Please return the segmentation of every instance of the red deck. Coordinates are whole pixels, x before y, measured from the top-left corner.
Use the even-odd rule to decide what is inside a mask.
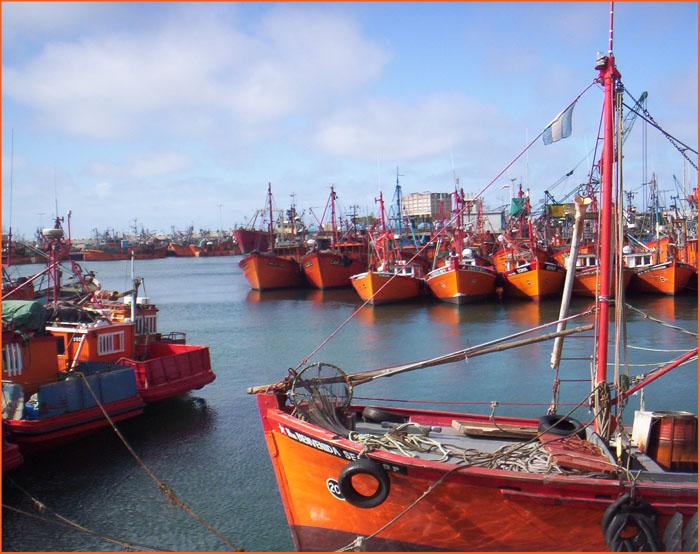
[[[188,345],[165,343],[156,343],[148,345],[148,358],[143,361],[125,359],[121,360],[135,368],[138,392],[145,402],[154,402],[201,388],[205,385],[214,381],[216,377],[211,368],[209,346]]]

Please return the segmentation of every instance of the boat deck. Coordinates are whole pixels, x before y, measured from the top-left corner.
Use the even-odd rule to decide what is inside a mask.
[[[463,459],[459,451],[467,451],[469,455],[478,453],[491,454],[505,447],[528,443],[537,434],[534,426],[529,433],[531,438],[519,436],[484,436],[462,432],[458,423],[451,426],[431,426],[414,423],[409,420],[409,425],[402,428],[411,437],[419,437],[418,444],[424,448],[412,448],[404,446],[397,441],[414,459],[436,462],[457,463]],[[682,482],[696,478],[697,474],[666,471],[652,459],[632,445],[627,444],[625,450],[627,454],[624,461],[631,471],[640,472],[638,479],[645,481],[666,482]],[[586,438],[582,443],[587,452],[582,454],[580,450],[571,450],[570,455],[574,458],[585,458],[594,446],[598,458],[592,462],[590,471],[594,472],[598,461],[617,466],[616,458],[600,436],[586,427]],[[393,429],[399,427],[401,423],[366,421],[359,416],[355,423],[351,440],[355,440],[358,433],[365,440],[370,437],[376,439],[382,439]],[[449,448],[453,454],[445,461],[444,453],[437,448],[429,448],[433,441]],[[404,454],[397,448],[386,448],[382,449],[399,455]],[[606,478],[615,478],[612,474]],[[553,436],[547,435],[548,440]]]

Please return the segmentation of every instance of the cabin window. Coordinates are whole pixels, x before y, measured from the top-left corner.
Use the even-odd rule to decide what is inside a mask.
[[[61,336],[57,337],[56,336],[57,350],[57,354],[60,355],[64,355],[66,351],[65,346],[65,338]]]
[[[121,352],[124,351],[124,330],[119,332],[103,334],[98,336],[98,355],[103,355]]]
[[[16,343],[9,343],[2,347],[2,371],[8,375],[6,376],[17,376],[22,374],[23,364],[23,360],[22,349],[20,345]]]

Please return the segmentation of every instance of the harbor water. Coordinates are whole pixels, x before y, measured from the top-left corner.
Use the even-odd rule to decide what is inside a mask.
[[[2,551],[123,551],[130,542],[139,550],[226,551],[232,548],[183,510],[170,505],[142,463],[202,520],[245,551],[291,551],[293,545],[261,428],[255,397],[245,393],[248,387],[279,382],[350,317],[360,304],[353,289],[252,292],[238,267],[238,257],[174,258],[136,262],[135,275],[145,279],[139,295],[149,297],[159,308],[158,324],[160,332],[184,331],[190,344],[209,345],[216,381],[202,389],[146,408],[143,415],[117,425],[138,457],[137,461],[111,429],[47,452],[27,456],[23,465],[3,478]],[[557,319],[560,304],[555,300],[540,303],[503,301],[457,306],[427,300],[363,309],[308,362],[326,361],[349,373],[434,357],[515,333]],[[552,342],[548,341],[376,381],[354,389],[357,402],[393,405],[389,400],[418,399],[426,408],[535,417],[545,414],[552,397],[553,372],[549,364]],[[638,374],[697,345],[697,338],[632,312],[627,321],[630,373]],[[698,365],[694,362],[678,368],[645,388],[645,409],[697,411]],[[591,332],[566,340],[560,374],[562,381],[561,412],[568,411],[590,391]],[[675,297],[633,296],[626,301],[646,314],[697,333],[697,294],[695,290]],[[86,271],[93,269],[104,288],[124,291],[131,288],[129,262],[93,262],[81,264]],[[625,421],[630,424],[641,399],[636,394],[625,410]],[[593,299],[573,298],[571,313],[584,312]],[[587,408],[574,413],[581,420],[591,419]],[[31,498],[41,501],[49,509],[38,512]],[[586,315],[568,326],[593,322]],[[67,520],[94,532],[90,534],[68,525]],[[21,274],[29,274],[39,266],[23,266]],[[106,536],[123,543],[108,542]]]

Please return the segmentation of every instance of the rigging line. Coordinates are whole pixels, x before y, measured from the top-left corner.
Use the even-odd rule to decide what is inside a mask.
[[[535,144],[544,133],[549,126],[547,126],[510,162],[486,185],[468,202],[465,203],[461,210],[452,217],[431,240],[421,247],[409,260],[405,262],[405,266],[409,266],[431,244],[444,234],[451,224],[453,224],[463,213],[467,208],[471,208],[476,200],[489,188],[517,161]],[[396,277],[395,273],[374,295],[367,300],[357,309],[310,354],[300,362],[296,370],[306,363],[332,339],[364,306]],[[574,101],[570,103],[564,111],[574,104],[592,87],[597,83],[597,78],[578,95]]]
[[[130,541],[123,541],[104,534],[93,531],[71,521],[58,514],[29,495],[40,510],[47,510],[63,521],[56,521],[2,503],[3,510],[9,510],[25,516],[39,520],[43,522],[79,531],[84,533],[118,545],[127,549],[138,551],[145,549],[149,549],[154,551],[173,552],[171,550],[142,543]]]
[[[644,319],[648,319],[652,321],[656,322],[666,327],[674,329],[694,337],[698,337],[698,334],[690,331],[681,327],[675,326],[661,320],[657,319],[634,307],[627,303],[625,303],[625,306],[635,312],[641,315]]]
[[[627,345],[627,348],[646,351],[659,352],[667,352],[672,353],[687,352],[687,349],[658,349],[642,347],[630,345]]]
[[[141,460],[111,419],[90,385],[86,377],[82,372],[74,371],[74,373],[83,379],[84,383],[106,419],[121,441],[137,462],[151,478],[166,497],[169,504],[180,507],[182,509],[221,540],[230,546],[236,551],[243,551],[243,549],[235,545],[196,514],[181,500],[180,500],[172,489],[168,488],[166,484],[159,480],[148,466]]]

